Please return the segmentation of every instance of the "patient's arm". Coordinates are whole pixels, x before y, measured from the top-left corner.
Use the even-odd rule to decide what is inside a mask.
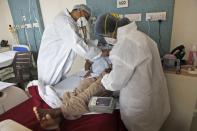
[[[109,74],[111,72],[112,68],[106,68],[106,69],[102,71],[102,73],[96,78],[98,79],[102,79],[105,74]]]
[[[89,69],[88,71],[84,76],[84,78],[86,78],[90,76],[91,72]]]
[[[91,70],[91,68],[92,62],[90,60],[86,60],[85,65],[85,71]]]
[[[93,62],[89,61],[91,60],[86,60],[85,67],[85,71],[87,71],[87,72],[84,76],[84,78],[86,78],[90,76],[92,72],[91,65],[92,67]]]
[[[110,73],[112,69],[113,68],[108,68],[104,70],[106,73]]]
[[[112,68],[112,64],[109,64],[109,68],[113,69]]]

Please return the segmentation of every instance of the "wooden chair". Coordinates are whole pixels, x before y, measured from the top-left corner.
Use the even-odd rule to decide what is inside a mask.
[[[15,55],[13,62],[13,66],[15,77],[15,79],[16,83],[21,84],[25,83],[23,82],[27,82],[31,80],[32,80],[31,68],[33,67],[32,64],[32,56],[31,52],[17,52]]]
[[[13,51],[22,52],[29,52],[30,50],[29,46],[25,45],[21,45],[20,44],[16,45],[13,45],[12,48]],[[32,53],[32,63],[35,68],[36,66],[35,60]]]

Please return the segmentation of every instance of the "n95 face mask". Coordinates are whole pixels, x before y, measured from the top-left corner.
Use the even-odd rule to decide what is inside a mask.
[[[79,27],[84,27],[89,25],[87,19],[84,17],[80,17],[77,21],[78,28]]]
[[[79,28],[79,33],[80,33],[82,38],[85,39],[90,39],[90,33],[89,35],[90,32],[89,23],[85,17],[80,17],[77,21],[77,25]],[[85,28],[85,32],[84,30]]]
[[[113,45],[117,42],[117,39],[106,37],[104,37],[105,40],[108,44]]]

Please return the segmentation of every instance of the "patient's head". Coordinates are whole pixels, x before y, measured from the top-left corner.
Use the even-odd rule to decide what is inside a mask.
[[[105,57],[109,56],[109,54],[111,50],[112,49],[102,49],[102,53],[101,56]]]
[[[98,46],[98,48],[102,50],[102,55],[100,56],[105,56],[105,57],[109,56],[109,52],[110,52],[113,46],[109,44],[99,43]]]

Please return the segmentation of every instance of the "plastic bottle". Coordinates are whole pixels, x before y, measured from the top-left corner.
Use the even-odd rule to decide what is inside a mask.
[[[181,66],[180,59],[177,59],[176,62],[176,74],[180,74],[181,72]]]
[[[196,61],[197,51],[197,45],[192,45],[190,49],[188,61],[188,65],[189,64],[194,66],[197,60]]]
[[[192,57],[193,55],[192,59],[193,57],[192,62],[193,68],[195,69],[197,65],[197,49],[196,45],[193,45],[192,50]]]

